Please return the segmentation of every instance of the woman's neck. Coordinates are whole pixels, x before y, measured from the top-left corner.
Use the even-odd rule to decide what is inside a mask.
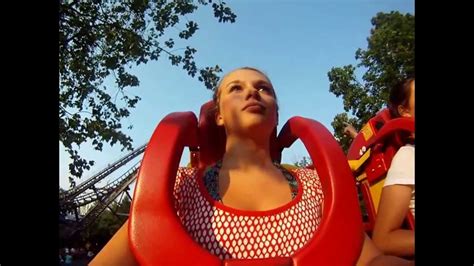
[[[229,137],[226,142],[226,150],[223,159],[222,167],[229,169],[251,170],[256,169],[263,169],[268,167],[272,167],[273,165],[270,153],[269,142],[267,138],[267,140],[257,141],[254,139],[249,138],[245,138]]]

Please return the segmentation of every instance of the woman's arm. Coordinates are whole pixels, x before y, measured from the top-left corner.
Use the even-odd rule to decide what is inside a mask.
[[[406,217],[413,189],[413,185],[391,185],[383,188],[378,210],[372,238],[377,247],[385,253],[398,256],[410,256],[414,255],[414,230],[409,230],[401,229],[403,222]]]
[[[91,266],[119,265],[128,266],[128,265],[133,266],[138,265],[132,252],[129,245],[128,234],[128,219],[106,245],[102,249],[89,264]]]
[[[414,265],[414,261],[406,260],[398,257],[392,256],[383,255],[380,251],[374,244],[370,238],[364,232],[364,241],[362,250],[359,258],[356,265],[359,266],[395,266],[400,265],[398,266],[409,265]]]

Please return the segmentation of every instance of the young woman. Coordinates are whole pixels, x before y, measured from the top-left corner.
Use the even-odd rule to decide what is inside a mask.
[[[414,230],[400,229],[408,211],[411,211],[414,217],[415,202],[415,194],[414,183],[415,179],[414,168],[414,162],[415,144],[407,144],[398,150],[393,159],[385,181],[381,196],[372,238],[377,247],[385,253],[398,256],[414,256]],[[415,118],[415,78],[405,80],[401,82],[391,90],[389,101],[389,109],[393,118],[402,117],[410,117]],[[414,141],[414,134],[408,137],[409,143]]]
[[[214,99],[217,107],[215,120],[217,125],[224,127],[227,136],[224,156],[216,165],[209,167],[202,175],[198,175],[196,169],[180,169],[176,177],[175,195],[177,214],[185,228],[195,241],[212,254],[222,259],[233,258],[250,259],[291,256],[305,245],[311,238],[318,227],[323,212],[322,203],[324,199],[319,178],[315,170],[301,169],[290,172],[271,161],[269,140],[272,132],[277,125],[278,115],[277,97],[271,82],[267,76],[257,69],[245,67],[233,71],[224,76],[215,92]],[[134,257],[130,250],[127,231],[127,222],[95,258],[90,265],[137,265]],[[366,235],[358,265],[403,265],[408,262],[395,257],[383,256]]]

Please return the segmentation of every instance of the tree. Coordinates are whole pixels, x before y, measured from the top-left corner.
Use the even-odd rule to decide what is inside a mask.
[[[294,163],[295,166],[300,168],[304,168],[310,165],[312,165],[312,161],[310,157],[304,156],[303,157],[301,160]]]
[[[355,75],[356,67],[350,65],[332,68],[328,73],[330,84],[330,91],[338,97],[342,96],[343,100],[345,113],[337,114],[331,124],[334,129],[335,135],[343,149],[347,151],[352,140],[343,134],[344,121],[359,129],[384,106],[388,99],[390,89],[397,81],[415,74],[414,59],[414,25],[414,16],[408,13],[404,15],[393,11],[389,13],[378,13],[371,20],[372,27],[370,36],[367,40],[368,44],[367,50],[357,49],[355,59],[361,62],[356,66],[366,70],[362,78],[363,82],[359,82]],[[351,112],[354,117],[350,118],[347,112]]]
[[[82,143],[90,141],[95,149],[101,151],[104,143],[108,143],[112,146],[117,142],[125,149],[132,150],[132,139],[123,132],[121,120],[130,115],[130,110],[135,107],[140,98],[127,95],[125,88],[139,86],[139,79],[128,72],[133,65],[145,64],[150,60],[158,60],[160,56],[166,55],[173,66],[181,66],[192,78],[198,74],[198,79],[210,90],[216,85],[218,79],[217,74],[222,71],[219,66],[198,68],[194,59],[196,49],[188,46],[184,49],[173,49],[175,43],[173,38],[165,39],[165,31],[171,27],[177,28],[185,23],[185,28],[179,31],[178,37],[185,42],[198,30],[198,24],[185,16],[192,13],[200,6],[212,5],[214,16],[221,22],[235,22],[236,16],[224,2],[213,3],[213,0],[200,0],[195,3],[191,1],[137,0],[118,1],[90,0],[61,0],[59,7],[59,83],[59,138],[73,161],[69,166],[70,174],[69,179],[74,187],[73,176],[80,178],[84,170],[89,169],[95,162],[81,157],[78,153],[78,149]],[[115,88],[104,86],[104,80],[109,77],[115,81]]]
[[[89,242],[98,243],[99,245],[99,249],[103,247],[123,224],[124,224],[128,217],[122,215],[129,212],[131,203],[129,197],[125,197],[119,202],[115,201],[96,219],[91,225],[81,232],[81,238]]]
[[[116,208],[116,212],[119,214],[128,214],[130,210],[131,204],[131,202],[129,198],[127,197],[122,197],[124,198],[120,201],[120,205],[119,203]]]

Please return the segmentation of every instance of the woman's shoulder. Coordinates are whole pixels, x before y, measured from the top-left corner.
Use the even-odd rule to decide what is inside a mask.
[[[308,168],[292,167],[291,169],[287,169],[293,176],[297,177],[297,178],[304,186],[302,187],[312,187],[317,189],[321,187],[321,183],[317,171],[314,169]]]
[[[410,152],[414,152],[415,148],[415,145],[411,144],[407,144],[405,145],[401,147],[400,147],[399,151]]]
[[[177,179],[180,180],[184,180],[192,178],[194,178],[197,172],[197,168],[193,167],[179,167],[177,173]]]
[[[176,199],[180,199],[178,201],[182,201],[183,192],[188,191],[193,188],[194,188],[196,183],[195,180],[196,180],[197,168],[191,167],[179,167],[176,175],[176,179],[174,185],[174,192]]]
[[[394,156],[393,160],[396,162],[399,161],[405,162],[406,161],[410,161],[414,159],[415,146],[413,145],[407,144],[407,145],[400,147]]]
[[[307,168],[295,168],[290,170],[293,174],[297,175],[300,179],[303,178],[315,178],[319,179],[319,177],[317,172],[315,169]]]

